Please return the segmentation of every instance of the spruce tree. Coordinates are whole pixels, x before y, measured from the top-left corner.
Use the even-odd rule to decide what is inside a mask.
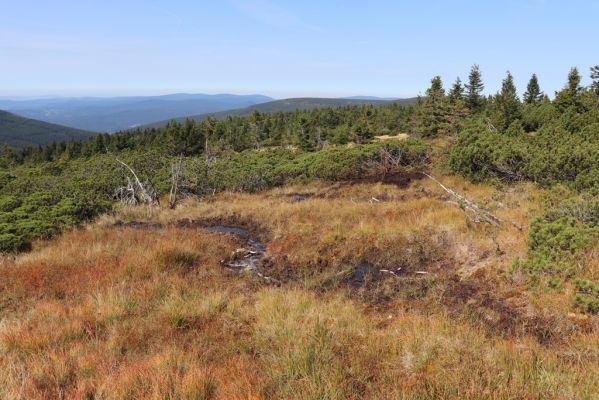
[[[440,76],[435,76],[431,81],[431,87],[426,91],[427,99],[431,100],[433,103],[437,103],[442,100],[445,95],[445,91],[443,87],[442,81]]]
[[[568,77],[568,82],[567,87],[568,91],[574,95],[578,95],[582,89],[581,85],[580,84],[581,80],[581,76],[578,71],[577,67],[573,67],[570,71]]]
[[[591,67],[591,78],[593,82],[591,86],[592,90],[599,96],[599,64],[595,66]]]
[[[520,117],[520,102],[517,95],[517,91],[514,82],[513,77],[509,71],[508,71],[505,79],[503,80],[501,92],[496,96],[496,100],[498,108],[500,120],[503,129],[507,129],[510,125],[513,122]]]
[[[457,77],[448,95],[451,104],[455,104],[458,100],[462,100],[464,96],[464,88],[462,84],[461,79]]]
[[[467,92],[466,97],[466,103],[469,109],[474,113],[482,111],[484,104],[484,97],[482,96],[482,92],[484,88],[482,77],[479,66],[476,64],[474,64],[471,69],[469,76],[469,81],[466,85]]]
[[[543,98],[543,94],[540,89],[537,76],[533,73],[527,86],[527,89],[523,96],[524,103],[529,104],[539,104]]]
[[[420,108],[420,122],[419,126],[421,134],[426,137],[433,137],[447,130],[448,124],[448,117],[449,111],[446,103],[445,92],[440,76],[435,76],[431,81],[431,86],[426,92],[426,96]]]
[[[555,103],[558,108],[562,112],[568,108],[572,107],[577,112],[583,111],[583,107],[581,99],[581,94],[583,89],[580,83],[581,81],[581,77],[576,67],[573,67],[568,74],[568,81],[564,89],[556,93]]]

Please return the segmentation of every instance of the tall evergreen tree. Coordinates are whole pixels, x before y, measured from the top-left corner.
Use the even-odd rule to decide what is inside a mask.
[[[450,103],[455,104],[458,100],[462,100],[464,96],[464,88],[462,84],[461,79],[457,77],[449,92],[448,97],[450,101]]]
[[[524,103],[531,104],[539,104],[543,98],[543,94],[540,88],[538,81],[537,75],[533,73],[528,83],[526,92],[524,93],[523,98]]]
[[[567,89],[573,94],[575,95],[579,94],[582,89],[581,85],[580,84],[582,78],[576,67],[573,67],[570,71],[568,77]]]
[[[448,94],[449,105],[448,122],[448,133],[454,134],[454,135],[459,133],[463,127],[465,120],[469,114],[468,109],[466,105],[464,91],[464,86],[460,78],[457,77]]]
[[[431,87],[426,91],[427,99],[430,99],[433,103],[437,103],[442,100],[445,95],[445,91],[443,87],[442,81],[440,76],[435,76],[431,81]]]
[[[448,117],[449,111],[446,103],[445,92],[440,76],[435,76],[431,81],[431,86],[426,92],[426,96],[422,103],[419,117],[420,117],[419,129],[422,135],[426,137],[433,137],[446,130],[448,126]]]
[[[474,64],[471,69],[469,76],[469,81],[466,85],[466,103],[469,109],[474,113],[482,111],[484,104],[484,98],[482,94],[484,88],[484,84],[482,80],[482,75],[479,66],[476,64]]]
[[[599,96],[599,65],[597,65],[590,68],[591,70],[591,78],[593,82],[591,86],[592,90]]]
[[[499,115],[499,119],[503,129],[507,129],[510,125],[513,122],[521,116],[520,108],[520,104],[513,78],[513,77],[508,70],[506,78],[502,81],[502,88],[500,92],[496,97],[496,99]]]
[[[580,84],[581,80],[581,76],[576,67],[573,67],[568,74],[568,81],[564,89],[556,93],[555,103],[560,110],[563,111],[568,108],[572,107],[577,112],[583,111],[583,107],[581,99],[581,93],[583,89]]]

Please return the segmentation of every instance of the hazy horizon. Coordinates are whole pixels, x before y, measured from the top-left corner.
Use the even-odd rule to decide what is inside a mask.
[[[10,101],[12,100],[17,101],[49,99],[72,98],[94,98],[141,97],[157,97],[171,95],[208,95],[212,96],[223,95],[246,96],[264,96],[273,98],[275,100],[282,100],[290,98],[306,97],[307,98],[315,97],[332,98],[337,98],[341,99],[353,97],[370,97],[384,99],[400,99],[399,97],[393,96],[373,96],[369,94],[350,94],[342,96],[292,96],[275,97],[275,96],[262,93],[249,92],[245,93],[215,92],[211,93],[199,91],[166,91],[157,93],[151,92],[147,94],[131,93],[133,94],[79,94],[75,93],[71,94],[51,94],[29,95],[24,94],[20,95],[0,95],[0,100]],[[415,97],[417,95],[408,97],[408,98]]]

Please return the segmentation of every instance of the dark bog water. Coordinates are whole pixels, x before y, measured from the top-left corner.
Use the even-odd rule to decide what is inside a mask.
[[[248,230],[238,227],[225,226],[219,225],[213,226],[204,226],[203,229],[212,232],[231,234],[236,235],[247,240],[244,248],[237,249],[229,258],[222,261],[222,262],[225,267],[243,272],[257,272],[258,267],[260,262],[264,256],[266,248],[262,243],[255,239],[249,238]]]
[[[247,230],[244,229],[239,227],[232,227],[217,225],[219,226],[207,226],[202,228],[204,229],[211,232],[215,232],[232,234],[237,235],[243,237],[247,237],[249,236]]]
[[[353,270],[351,275],[350,282],[353,286],[358,287],[363,286],[365,282],[368,275],[380,275],[380,271],[373,264],[366,262],[362,262]]]
[[[305,201],[309,198],[308,197],[303,195],[298,194],[294,194],[291,196],[291,200],[294,202],[298,202]]]

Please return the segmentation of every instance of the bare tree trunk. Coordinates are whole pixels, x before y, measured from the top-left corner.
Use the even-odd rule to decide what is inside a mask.
[[[169,196],[169,208],[173,209],[176,205],[177,199],[177,194],[180,181],[180,177],[182,168],[182,161],[179,159],[173,163],[171,167],[172,171],[171,180],[171,186]]]
[[[126,188],[122,187],[117,190],[115,196],[120,198],[121,201],[132,206],[138,204],[138,197],[142,203],[154,205],[159,205],[159,200],[155,191],[153,190],[148,190],[144,184],[140,180],[134,170],[127,164],[119,159],[115,156],[116,161],[123,167],[127,169],[133,178],[133,182],[129,175],[126,176],[128,183]]]

